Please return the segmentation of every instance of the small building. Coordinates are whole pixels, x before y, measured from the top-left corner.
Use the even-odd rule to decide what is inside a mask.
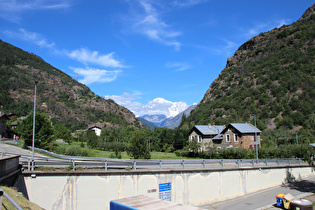
[[[94,125],[88,128],[88,130],[90,130],[94,131],[97,136],[100,136],[101,134],[102,126],[100,125]]]
[[[222,125],[212,125],[208,124],[210,125],[195,125],[189,132],[189,140],[190,142],[195,139],[198,141],[196,142],[200,144],[199,148],[199,152],[201,151],[205,151],[207,146],[212,146],[213,142],[214,143],[213,139],[218,138],[220,138],[221,135],[220,134],[224,128],[224,126]]]
[[[257,139],[257,146],[259,149],[260,145],[260,135],[261,131],[250,123],[231,123],[227,126],[221,125],[215,126],[217,125],[197,125],[192,128],[189,132],[189,141],[196,139],[199,144],[199,152],[206,150],[207,145],[214,146],[218,149],[229,148],[242,148],[251,150],[256,148],[256,137]]]

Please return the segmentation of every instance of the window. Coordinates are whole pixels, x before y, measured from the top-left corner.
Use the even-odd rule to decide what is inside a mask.
[[[226,134],[226,142],[230,142],[230,134]]]
[[[202,141],[202,137],[200,136],[198,136],[198,143],[201,143]]]
[[[256,141],[255,136],[256,135],[252,135],[252,141]]]
[[[238,135],[236,134],[234,134],[234,142],[238,142]]]

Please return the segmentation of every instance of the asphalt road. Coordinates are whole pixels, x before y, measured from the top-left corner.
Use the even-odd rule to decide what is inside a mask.
[[[12,155],[30,156],[29,157],[32,155],[32,151],[30,150],[23,149],[18,147],[2,143],[0,143],[0,153],[6,153]],[[34,153],[34,156],[37,157],[45,157],[43,158],[48,157],[37,153]]]
[[[269,209],[273,207],[275,203],[276,205],[276,200],[275,196],[281,193],[285,193],[286,194],[290,193],[292,195],[296,198],[302,198],[315,193],[315,175],[306,179],[289,183],[285,185],[280,186],[271,188],[254,193],[244,196],[229,200],[204,206],[200,206],[201,208],[206,209],[214,209],[218,210],[229,209],[255,210]],[[280,209],[282,208],[277,208]]]

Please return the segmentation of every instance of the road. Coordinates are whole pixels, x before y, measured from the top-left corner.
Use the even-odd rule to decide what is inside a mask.
[[[306,179],[294,182],[281,186],[271,188],[254,193],[244,196],[222,202],[214,203],[210,205],[200,206],[201,208],[206,209],[217,209],[215,210],[231,209],[254,210],[271,209],[276,202],[275,196],[281,193],[287,194],[289,193],[296,198],[302,198],[315,193],[315,175]],[[281,209],[280,207],[276,209]]]
[[[2,143],[0,143],[0,153],[6,153],[12,155],[16,155],[27,156],[31,157],[32,153],[32,151],[24,149],[14,146]],[[35,153],[34,154],[35,157],[40,157],[47,158],[47,156],[41,154]]]

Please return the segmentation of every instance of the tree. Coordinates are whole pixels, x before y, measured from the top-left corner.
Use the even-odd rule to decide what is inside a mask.
[[[62,124],[55,124],[53,127],[54,135],[56,139],[62,139],[69,144],[71,144],[73,138],[72,137],[70,130],[67,128]]]
[[[49,145],[49,144],[52,140],[52,136],[53,132],[52,130],[51,123],[48,117],[45,113],[41,113],[37,112],[35,116],[35,141],[34,143],[37,148],[47,149]],[[24,146],[32,146],[33,132],[33,114],[29,114],[28,117],[18,124],[16,129],[15,130],[24,140]]]
[[[200,145],[201,144],[196,141],[198,140],[194,138],[194,139],[191,140],[193,141],[190,141],[188,146],[187,146],[189,150],[193,152],[194,154],[194,158],[198,152]]]
[[[141,159],[139,158],[146,159],[150,159],[151,157],[151,155],[149,149],[147,145],[145,131],[143,130],[138,130],[134,132],[131,138],[130,146],[128,149],[128,155],[135,159]]]
[[[87,145],[91,148],[95,148],[93,149],[97,148],[98,144],[98,136],[96,135],[94,131],[90,130],[88,130],[85,134],[84,139],[86,139]]]

